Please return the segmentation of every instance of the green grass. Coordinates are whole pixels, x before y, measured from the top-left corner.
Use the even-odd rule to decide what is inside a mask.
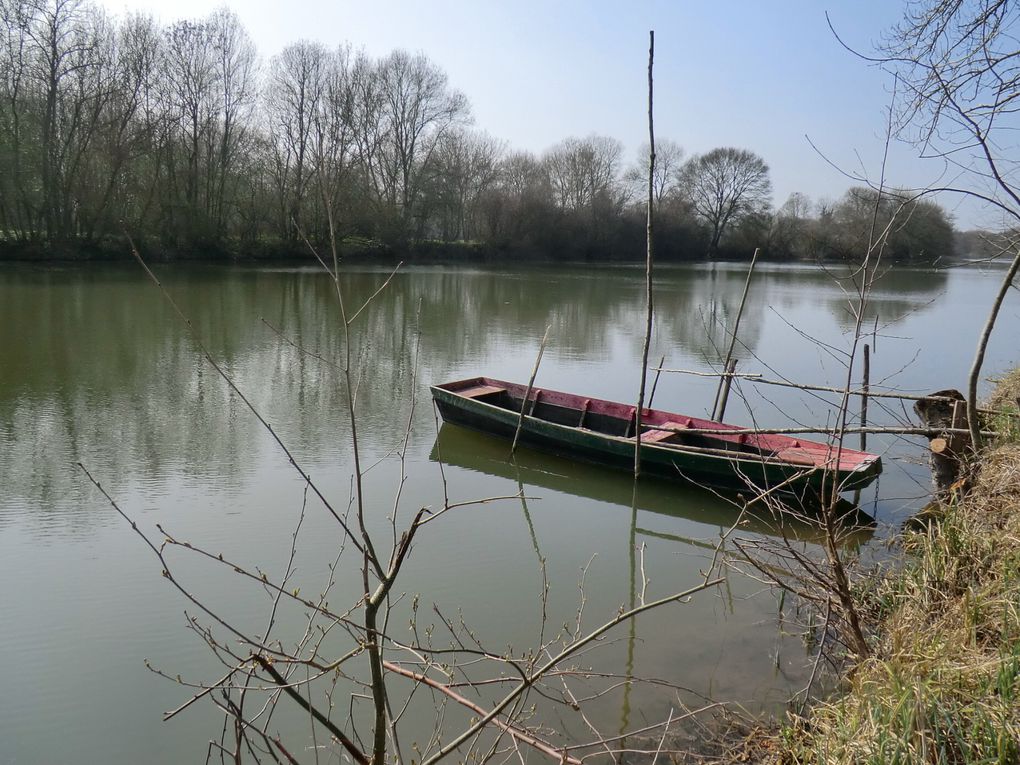
[[[840,697],[814,706],[807,718],[792,718],[767,748],[769,761],[785,763],[932,763],[937,764],[1020,763],[1020,422],[1008,415],[995,419],[1004,434],[983,455],[977,480],[969,495],[934,514],[927,525],[903,534],[904,565],[896,571],[866,584],[858,593],[860,609],[869,623],[874,655],[854,668]],[[989,406],[1004,411],[1016,411],[1016,397],[1020,390],[1020,372],[1013,372],[1002,380]]]

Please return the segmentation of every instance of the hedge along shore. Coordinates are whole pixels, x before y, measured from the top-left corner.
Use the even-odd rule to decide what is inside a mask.
[[[875,654],[853,669],[842,696],[816,705],[805,719],[791,719],[774,739],[761,743],[758,760],[779,763],[1020,763],[1020,426],[1017,418],[1003,417],[997,424],[1002,435],[982,453],[974,486],[964,498],[939,508],[924,525],[903,531],[904,565],[882,577],[862,582],[856,595],[869,624]],[[989,404],[997,409],[1017,412],[1020,393],[1020,368],[999,379]]]

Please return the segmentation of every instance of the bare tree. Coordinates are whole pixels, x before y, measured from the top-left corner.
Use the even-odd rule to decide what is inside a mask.
[[[163,90],[167,125],[165,156],[169,186],[164,207],[174,230],[191,240],[220,239],[233,203],[230,179],[247,131],[247,125],[255,100],[255,48],[235,14],[221,9],[202,21],[179,21],[166,31]]]
[[[303,41],[288,46],[270,61],[267,82],[263,98],[271,137],[272,167],[281,206],[280,230],[286,235],[297,239],[297,229],[291,224],[305,225],[303,207],[313,169],[311,159],[314,140],[313,131],[321,110],[329,75],[330,53],[323,44]]]
[[[945,190],[977,197],[999,209],[1014,227],[1020,220],[1020,189],[1015,172],[1016,160],[1012,155],[1016,125],[1016,101],[1020,93],[1020,49],[1016,43],[1020,9],[1006,0],[925,0],[909,4],[902,21],[889,32],[879,50],[879,62],[896,76],[900,103],[900,135],[917,144],[923,157],[935,158],[946,165],[964,183]],[[993,302],[978,343],[968,382],[969,427],[975,448],[981,444],[981,430],[977,404],[977,390],[985,349],[1003,301],[1020,267],[1019,249]]]
[[[552,190],[546,165],[530,152],[513,151],[506,155],[499,163],[495,183],[480,203],[486,234],[492,240],[521,242],[543,226],[536,220],[546,216],[553,208]]]
[[[786,201],[773,215],[770,233],[770,248],[781,252],[788,253],[797,258],[802,258],[806,256],[808,237],[812,221],[810,219],[811,202],[807,195],[800,192],[792,192]]]
[[[212,177],[210,181],[211,213],[218,236],[224,230],[226,221],[234,203],[233,189],[229,187],[232,170],[247,136],[253,109],[256,103],[257,55],[253,42],[235,13],[224,7],[213,12],[208,21],[215,58],[216,81],[219,87],[218,98],[219,121],[216,144],[210,147]]]
[[[868,238],[877,218],[877,225],[882,229],[889,226],[884,247],[886,259],[901,262],[919,261],[937,262],[947,259],[953,255],[953,228],[945,211],[934,201],[918,197],[910,192],[893,190],[881,192],[865,187],[853,187],[834,205],[828,229],[828,242],[833,254],[843,258],[854,258],[867,247]]]
[[[550,180],[543,164],[539,159],[529,152],[516,151],[508,154],[500,164],[500,187],[509,195],[515,198],[521,198],[538,189],[543,196],[549,189]]]
[[[112,47],[112,30],[105,16],[95,7],[78,0],[35,0],[24,5],[16,13],[20,18],[27,48],[22,51],[26,56],[29,87],[37,99],[40,151],[41,225],[48,238],[55,240],[67,239],[76,233],[78,201],[76,197],[87,157],[97,134],[104,108],[112,93],[113,58]]]
[[[150,195],[157,180],[154,163],[145,156],[151,152],[157,129],[158,113],[155,102],[155,91],[162,48],[161,36],[153,18],[136,14],[127,16],[116,31],[112,93],[105,107],[94,151],[90,151],[87,163],[89,172],[79,193],[82,236],[91,240],[116,229],[119,219],[139,222],[143,209],[137,202]]]
[[[39,235],[35,222],[39,204],[33,181],[36,152],[32,151],[35,125],[32,114],[29,41],[26,30],[35,15],[29,0],[0,0],[0,223],[9,236],[13,235],[23,240]]]
[[[349,48],[341,45],[331,53],[325,81],[324,95],[314,121],[314,156],[318,194],[327,223],[323,230],[330,231],[330,222],[334,222],[341,216],[345,201],[349,203],[358,192],[354,179],[358,171],[358,148],[355,119],[358,112],[358,70],[352,62]]]
[[[166,54],[163,61],[165,78],[163,95],[167,113],[166,159],[169,187],[164,195],[164,206],[170,225],[190,239],[209,233],[209,213],[204,170],[210,165],[209,146],[215,142],[212,136],[218,116],[217,91],[217,62],[212,40],[212,32],[204,22],[178,21],[166,31]]]
[[[623,200],[618,178],[623,150],[622,144],[617,139],[594,135],[586,138],[568,138],[549,150],[544,159],[556,201],[564,209],[592,209],[599,199]]]
[[[746,150],[733,148],[717,148],[703,155],[692,157],[685,165],[683,171],[682,192],[689,200],[698,215],[710,229],[708,252],[710,258],[717,254],[721,240],[729,226],[744,216],[768,208],[771,196],[771,185],[768,166],[760,156]]]
[[[660,205],[668,198],[678,194],[680,187],[681,173],[685,159],[685,152],[681,145],[671,139],[656,139],[655,154],[655,166],[653,171],[652,186],[653,196],[656,205]],[[625,173],[624,180],[636,198],[646,195],[648,184],[648,164],[645,158],[649,155],[649,144],[645,142],[638,147],[638,161]]]
[[[470,115],[468,101],[463,94],[450,88],[446,74],[422,54],[411,54],[398,50],[381,60],[377,66],[377,114],[384,129],[381,152],[376,153],[381,190],[407,231],[414,220],[423,190],[427,167],[441,139],[452,128],[467,121]]]
[[[445,240],[464,240],[473,237],[479,228],[476,224],[477,211],[481,198],[496,182],[499,176],[499,164],[504,148],[501,142],[484,133],[453,129],[442,138],[433,158],[432,177],[440,219],[439,226]]]

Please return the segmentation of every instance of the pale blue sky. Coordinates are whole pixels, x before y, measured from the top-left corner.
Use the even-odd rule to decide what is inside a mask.
[[[475,126],[520,148],[540,153],[566,136],[596,133],[616,137],[626,145],[629,163],[645,138],[647,30],[656,30],[656,135],[678,141],[690,155],[720,146],[744,147],[761,155],[771,166],[776,206],[797,190],[815,199],[837,199],[851,183],[812,149],[805,135],[838,166],[877,177],[881,163],[890,78],[844,50],[827,27],[826,10],[845,41],[865,51],[901,16],[901,0],[867,0],[821,3],[808,0],[638,1],[447,0],[366,2],[347,0],[232,0],[225,4],[239,15],[266,60],[293,40],[312,39],[331,45],[346,41],[377,56],[398,48],[423,52],[446,71],[452,85],[465,93],[472,104]],[[145,9],[164,21],[205,16],[213,6],[201,0],[101,0],[112,13]],[[938,178],[942,167],[917,161],[912,147],[894,146],[886,173],[894,185],[922,185]],[[943,198],[958,227],[995,226],[999,219],[957,206],[956,200]]]

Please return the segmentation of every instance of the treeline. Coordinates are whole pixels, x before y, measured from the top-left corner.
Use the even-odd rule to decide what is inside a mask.
[[[514,149],[471,126],[470,102],[426,56],[397,50],[382,58],[302,40],[264,63],[236,15],[224,8],[199,21],[179,21],[164,27],[144,14],[114,20],[87,0],[0,0],[0,251],[8,254],[77,254],[121,247],[124,231],[165,253],[245,255],[303,253],[305,239],[322,244],[333,231],[349,251],[559,259],[635,259],[643,256],[648,177],[645,159],[627,167],[622,143],[610,137],[567,138],[540,155]],[[878,197],[868,189],[852,189],[838,202],[815,204],[799,193],[773,210],[768,165],[744,149],[722,148],[689,159],[678,144],[661,140],[652,188],[657,210],[657,250],[660,258],[746,257],[756,246],[773,259],[808,260],[859,256],[872,228]],[[904,209],[894,195],[880,200],[878,230],[895,215],[887,256],[903,260],[932,261],[953,255],[953,230],[943,210],[930,201],[914,201]]]

